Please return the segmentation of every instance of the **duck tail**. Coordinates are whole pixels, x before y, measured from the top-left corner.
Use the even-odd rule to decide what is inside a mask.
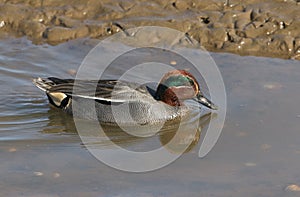
[[[32,80],[33,84],[35,84],[40,90],[41,88],[41,90],[46,92],[47,91],[56,84],[51,80],[43,78],[39,78],[41,77],[37,78],[36,78]]]

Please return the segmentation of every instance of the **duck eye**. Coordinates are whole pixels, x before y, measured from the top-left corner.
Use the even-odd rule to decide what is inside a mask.
[[[190,78],[188,78],[189,81],[192,86],[194,86],[194,80],[193,80]]]

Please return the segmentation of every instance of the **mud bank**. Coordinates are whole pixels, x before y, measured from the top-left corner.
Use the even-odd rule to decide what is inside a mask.
[[[216,0],[212,1],[204,0],[167,0],[163,1],[157,0],[124,0],[68,0],[64,1],[58,0],[0,0],[0,33],[5,35],[26,36],[36,44],[48,43],[54,45],[73,39],[86,37],[102,39],[121,30],[145,25],[153,25],[169,27],[184,32],[201,43],[207,49],[211,51],[230,52],[242,55],[252,55],[285,58],[300,59],[300,0],[253,0],[247,1],[227,0]]]

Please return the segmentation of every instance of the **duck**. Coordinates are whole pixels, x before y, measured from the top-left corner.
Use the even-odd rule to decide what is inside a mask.
[[[201,92],[199,84],[194,76],[189,72],[185,70],[171,70],[164,75],[158,84],[156,90],[148,85],[118,80],[85,80],[63,79],[54,77],[42,78],[37,78],[33,79],[33,83],[40,89],[45,92],[51,105],[62,110],[68,114],[72,115],[77,118],[91,120],[98,120],[101,124],[114,125],[153,125],[178,120],[187,115],[191,109],[183,101],[191,99],[211,110],[216,110],[219,108]]]

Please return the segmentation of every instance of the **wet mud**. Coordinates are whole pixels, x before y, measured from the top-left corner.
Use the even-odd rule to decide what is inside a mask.
[[[211,51],[236,53],[242,55],[251,55],[283,58],[300,59],[300,2],[296,0],[252,0],[248,1],[228,0],[199,1],[185,0],[168,0],[164,1],[154,0],[148,1],[124,0],[68,0],[64,1],[58,0],[0,0],[0,35],[5,36],[25,36],[36,44],[46,43],[54,45],[74,39],[87,37],[102,39],[117,32],[130,28],[148,25],[153,25],[173,28],[183,32],[200,42],[202,46]]]

